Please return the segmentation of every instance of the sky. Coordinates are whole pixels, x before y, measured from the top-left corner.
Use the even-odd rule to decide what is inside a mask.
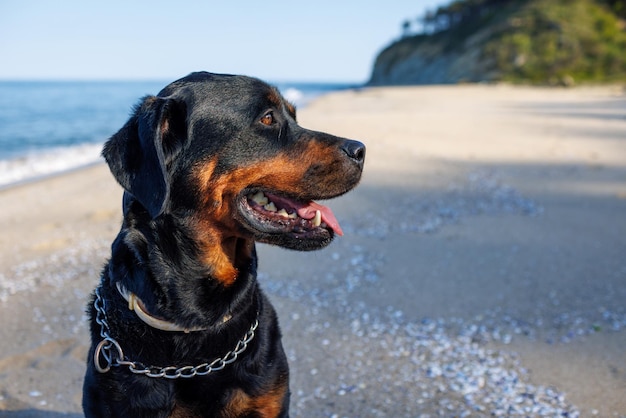
[[[398,0],[376,1],[365,0],[261,1],[237,0],[201,1],[179,0],[108,0],[104,1],[76,0],[1,0],[0,5],[0,79],[9,80],[19,79],[72,80],[94,79],[163,80],[175,79],[197,70],[250,75],[271,81],[350,82],[360,83],[368,80],[376,55],[400,35],[402,23],[406,19],[416,21],[425,11],[450,2],[446,0]]]

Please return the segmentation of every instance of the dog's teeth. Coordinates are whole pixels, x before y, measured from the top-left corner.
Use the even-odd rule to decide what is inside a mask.
[[[259,191],[251,197],[252,201],[253,201],[262,206],[268,204],[269,200],[268,199],[264,194],[263,192]]]
[[[319,227],[321,224],[321,212],[318,210],[316,210],[316,212],[315,216],[312,221],[313,226],[315,227]]]
[[[264,205],[264,209],[272,212],[276,212],[277,210],[277,208],[273,202],[269,202],[268,204]]]
[[[276,213],[279,215],[286,218],[289,218],[289,215],[285,209],[283,209],[285,208],[281,209]]]
[[[295,212],[288,214],[288,218],[293,219],[299,218],[298,217],[298,216],[296,212]]]

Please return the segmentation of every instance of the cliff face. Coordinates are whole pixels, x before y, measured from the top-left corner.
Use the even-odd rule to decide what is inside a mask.
[[[481,44],[475,41],[481,37],[481,33],[470,39],[461,47],[450,51],[444,40],[422,36],[398,41],[381,52],[375,62],[369,85],[397,85],[420,84],[446,84],[464,82],[492,81],[498,79],[498,73],[491,60],[484,59]]]
[[[435,28],[432,33],[405,37],[385,48],[376,58],[369,85],[444,84],[464,82],[499,81],[568,85],[578,81],[626,81],[626,24],[601,0],[466,0],[438,10],[437,22],[447,22],[447,26]]]

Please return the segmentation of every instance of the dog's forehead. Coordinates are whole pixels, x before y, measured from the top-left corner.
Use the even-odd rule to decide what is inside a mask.
[[[261,80],[252,77],[206,73],[194,73],[172,83],[159,92],[159,96],[177,96],[192,102],[208,102],[217,105],[247,105],[251,103],[268,102],[264,105],[282,106],[285,102],[276,88]]]

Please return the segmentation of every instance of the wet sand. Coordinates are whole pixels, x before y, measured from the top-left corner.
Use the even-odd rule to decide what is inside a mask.
[[[437,86],[351,90],[322,97],[297,113],[300,125],[364,141],[368,147],[363,183],[354,192],[329,202],[346,233],[325,250],[305,254],[260,245],[260,282],[278,309],[292,371],[292,417],[510,416],[626,416],[626,144],[626,95],[620,87],[549,89],[500,86]],[[99,273],[121,222],[121,192],[103,164],[0,191],[0,325],[0,417],[79,417],[84,361],[88,344],[84,310],[89,293],[99,280]]]

